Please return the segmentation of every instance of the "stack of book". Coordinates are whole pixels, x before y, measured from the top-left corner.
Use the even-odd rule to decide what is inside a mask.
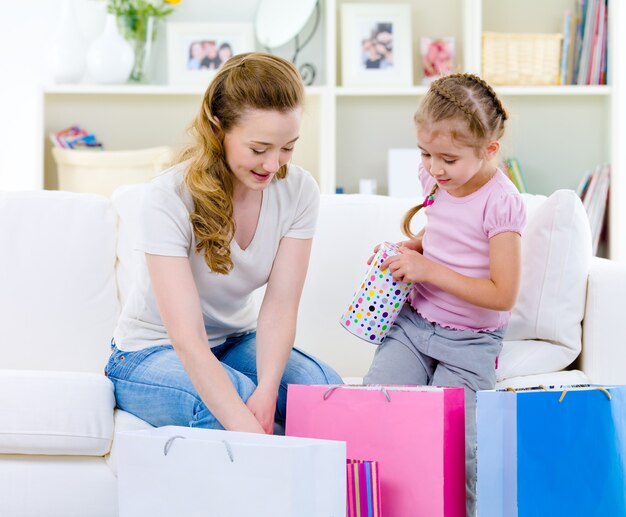
[[[578,187],[577,192],[581,198],[589,218],[592,238],[593,250],[594,255],[597,254],[601,236],[606,222],[607,207],[609,195],[610,175],[610,165],[598,165],[593,172],[590,171],[585,173]]]
[[[564,37],[561,58],[561,84],[594,85],[607,84],[607,38],[608,16],[608,0],[575,0],[575,9],[566,11],[563,26]]]
[[[511,157],[504,160],[505,171],[520,193],[524,193],[528,192],[528,190],[524,175],[517,159],[512,157]]]
[[[90,133],[78,126],[72,126],[49,134],[50,138],[54,146],[69,149],[102,149],[103,145],[97,139],[94,134]]]

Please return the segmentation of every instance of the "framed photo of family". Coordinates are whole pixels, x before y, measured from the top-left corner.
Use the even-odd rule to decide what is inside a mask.
[[[168,83],[172,85],[193,86],[205,87],[227,59],[233,55],[254,50],[254,32],[252,23],[183,23],[167,22]]]
[[[350,4],[341,5],[341,34],[342,84],[347,87],[356,86],[383,86],[410,87],[413,83],[413,68],[411,28],[411,9],[409,4]]]

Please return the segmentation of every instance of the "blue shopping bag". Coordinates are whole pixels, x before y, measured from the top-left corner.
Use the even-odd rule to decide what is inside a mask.
[[[584,517],[599,516],[626,517],[626,478],[624,473],[626,457],[626,386],[601,387],[595,386],[563,387],[508,391],[482,391],[477,393],[477,517],[533,517],[545,515],[552,517]]]

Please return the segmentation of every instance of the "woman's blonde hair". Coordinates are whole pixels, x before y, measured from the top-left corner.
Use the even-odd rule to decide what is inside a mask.
[[[224,147],[224,135],[239,124],[246,111],[255,109],[285,112],[301,107],[304,102],[304,85],[297,70],[290,62],[268,53],[256,52],[236,55],[228,60],[217,73],[204,94],[201,109],[189,129],[193,142],[181,152],[179,161],[190,160],[185,177],[185,183],[191,194],[195,206],[190,218],[196,240],[196,251],[203,254],[210,271],[227,275],[233,268],[230,246],[236,229],[233,214],[233,182],[232,173],[227,163]],[[279,180],[287,175],[287,165],[283,165],[275,175]]]
[[[508,115],[500,100],[491,86],[478,76],[471,74],[464,73],[447,75],[433,82],[421,102],[414,116],[416,127],[451,120],[460,122],[457,127],[452,127],[451,138],[475,149],[477,153],[490,141],[502,139],[505,129],[505,123],[508,119]],[[410,228],[411,219],[425,205],[421,204],[412,208],[405,214],[402,224],[402,232],[410,238],[416,238]],[[427,197],[433,198],[439,188],[436,183]]]

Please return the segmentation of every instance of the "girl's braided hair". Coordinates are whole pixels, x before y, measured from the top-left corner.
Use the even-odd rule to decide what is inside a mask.
[[[478,152],[488,141],[501,139],[505,129],[505,123],[508,119],[508,115],[496,93],[490,85],[477,75],[466,73],[458,73],[442,77],[433,82],[422,100],[414,117],[414,121],[417,126],[449,120],[458,120],[461,124],[461,128],[453,128],[451,132],[452,139],[460,141],[473,148]],[[423,203],[412,208],[406,213],[402,223],[402,231],[410,238],[416,238],[410,229],[411,220],[419,210],[423,207]],[[436,183],[428,196],[434,196],[438,189]]]

